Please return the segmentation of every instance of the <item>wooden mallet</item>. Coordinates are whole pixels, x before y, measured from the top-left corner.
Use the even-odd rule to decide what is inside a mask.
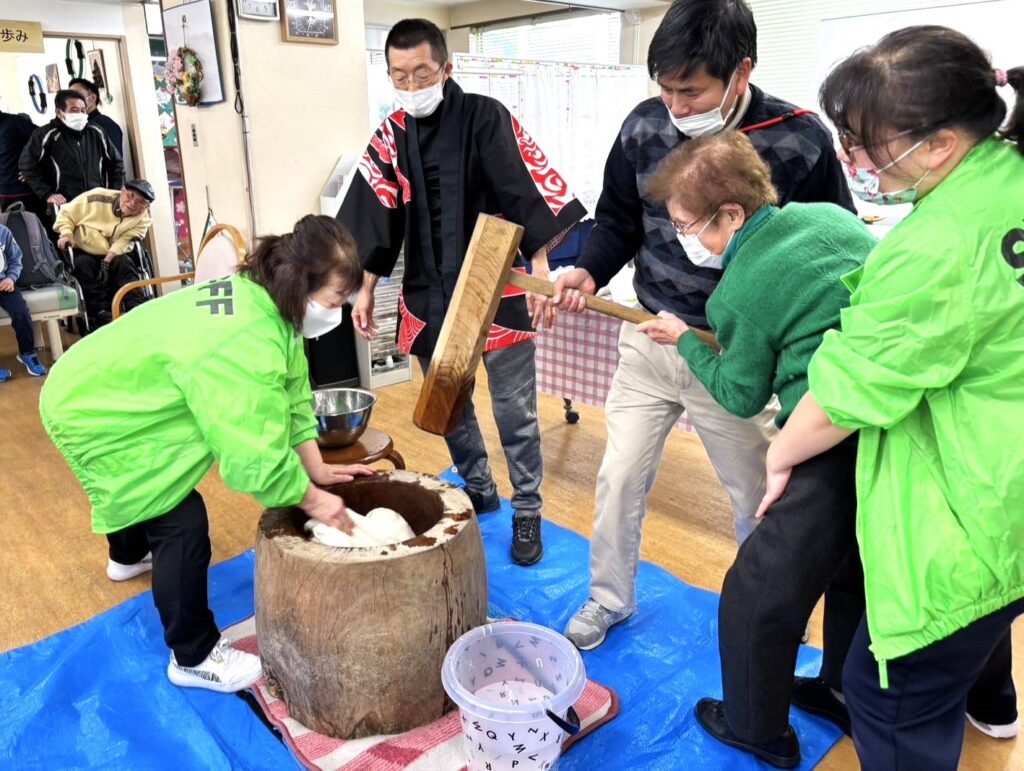
[[[520,225],[482,213],[478,219],[414,412],[414,424],[425,431],[442,436],[450,432],[460,418],[470,394],[474,377],[506,283],[546,297],[554,296],[554,283],[510,269],[524,231]],[[659,318],[645,310],[629,307],[592,295],[584,294],[586,308],[601,314],[637,324]],[[713,334],[702,330],[693,330],[706,341],[715,346]]]

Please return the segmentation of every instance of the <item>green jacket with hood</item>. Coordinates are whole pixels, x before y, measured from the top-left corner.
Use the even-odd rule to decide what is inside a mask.
[[[827,333],[809,368],[809,388],[835,425],[860,430],[857,470],[858,512],[857,532],[866,580],[867,619],[872,649],[886,685],[884,662],[919,650],[1024,596],[1024,360],[1024,158],[1012,143],[994,138],[982,142],[870,253],[838,330]]]
[[[216,460],[225,483],[236,491],[252,494],[265,508],[298,504],[310,481],[293,447],[317,436],[317,423],[312,411],[308,367],[302,340],[282,316],[267,291],[244,276],[235,276],[184,289],[146,304],[76,343],[51,369],[39,401],[44,426],[82,484],[92,504],[93,530],[105,534],[164,514],[180,502],[196,486]]]

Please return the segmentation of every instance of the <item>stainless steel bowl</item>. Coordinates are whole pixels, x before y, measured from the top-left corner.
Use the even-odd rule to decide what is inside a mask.
[[[317,417],[319,434],[318,441],[321,446],[330,447],[344,447],[356,442],[368,426],[372,409],[378,398],[371,392],[356,388],[327,388],[313,391],[314,412]]]

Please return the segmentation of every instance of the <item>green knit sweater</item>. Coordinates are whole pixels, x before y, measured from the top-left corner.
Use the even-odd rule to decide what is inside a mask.
[[[724,276],[707,302],[707,319],[723,351],[719,355],[690,331],[679,337],[678,348],[692,372],[727,411],[745,419],[760,413],[775,392],[782,405],[775,422],[781,427],[807,390],[807,368],[826,331],[839,326],[840,310],[849,305],[849,291],[840,280],[843,275],[860,268],[877,241],[852,213],[830,203],[791,203],[781,209],[769,205],[756,212],[733,238],[723,257]]]

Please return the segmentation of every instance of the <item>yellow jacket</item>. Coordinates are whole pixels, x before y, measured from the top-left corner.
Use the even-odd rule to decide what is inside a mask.
[[[78,196],[63,206],[54,224],[54,230],[62,236],[70,236],[78,248],[88,253],[101,256],[111,253],[119,255],[128,251],[133,240],[144,237],[152,223],[148,210],[137,216],[129,217],[122,215],[119,203],[120,191],[101,188],[95,188]]]

